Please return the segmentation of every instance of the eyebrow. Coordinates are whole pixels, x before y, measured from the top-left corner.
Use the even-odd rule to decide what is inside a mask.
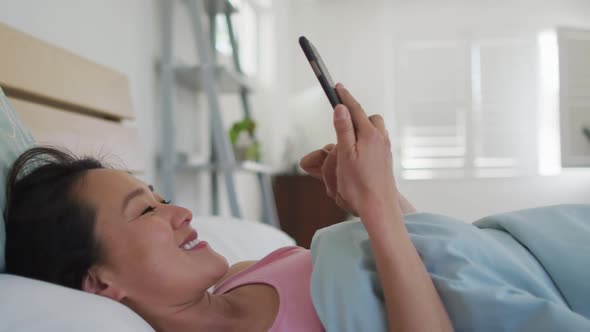
[[[146,193],[146,190],[143,188],[137,188],[125,196],[124,201],[123,199],[122,210],[120,211],[124,212],[131,200]],[[151,192],[155,191],[152,185],[147,185]]]

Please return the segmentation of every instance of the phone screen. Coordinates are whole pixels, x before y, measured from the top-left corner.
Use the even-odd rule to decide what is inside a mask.
[[[335,85],[319,53],[313,44],[305,37],[301,36],[299,40],[300,45],[310,64],[318,80],[330,102],[333,108],[337,106],[335,105],[341,104],[340,98],[338,96],[335,89]]]

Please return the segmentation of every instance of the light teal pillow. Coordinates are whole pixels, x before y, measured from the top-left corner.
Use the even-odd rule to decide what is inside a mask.
[[[5,207],[6,193],[6,179],[7,173],[13,163],[18,156],[27,149],[33,146],[35,143],[34,139],[29,131],[21,122],[9,103],[0,87],[0,209],[2,213],[0,213],[0,272],[3,272],[5,268],[5,241],[6,237],[3,213]]]

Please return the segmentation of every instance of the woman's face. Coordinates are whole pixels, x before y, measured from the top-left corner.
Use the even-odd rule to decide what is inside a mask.
[[[96,222],[95,231],[101,248],[102,260],[90,271],[96,278],[94,287],[107,289],[106,295],[127,303],[132,306],[144,308],[148,306],[178,306],[195,300],[218,281],[228,271],[228,264],[224,258],[203,242],[193,247],[184,245],[199,236],[189,224],[192,217],[191,212],[184,208],[166,203],[163,198],[156,194],[144,183],[124,172],[106,169],[90,170],[83,178],[77,191],[86,202],[96,209]]]

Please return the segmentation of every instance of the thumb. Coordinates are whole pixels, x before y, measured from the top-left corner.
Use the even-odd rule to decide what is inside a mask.
[[[321,179],[322,173],[321,175],[321,170],[325,160],[329,153],[323,149],[316,150],[310,153],[303,157],[300,161],[300,167],[312,176]]]
[[[342,151],[347,151],[352,150],[356,142],[355,132],[352,120],[350,114],[349,110],[342,104],[338,104],[334,110],[334,126],[336,131],[337,139],[338,149]]]

